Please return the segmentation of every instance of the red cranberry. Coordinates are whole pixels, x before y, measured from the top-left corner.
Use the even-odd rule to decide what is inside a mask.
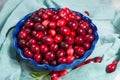
[[[92,34],[93,32],[93,30],[90,26],[87,30],[88,35],[89,34]]]
[[[92,63],[94,62],[94,59],[92,58],[87,60],[86,59],[85,64]]]
[[[41,17],[37,16],[34,16],[32,19],[33,21],[37,23],[41,23],[42,21]]]
[[[45,59],[49,61],[53,61],[55,58],[55,54],[52,52],[46,52],[44,58],[45,56]]]
[[[36,23],[34,26],[34,29],[37,31],[42,31],[42,32],[46,30],[46,27],[44,26],[40,23]]]
[[[48,52],[48,47],[46,45],[42,44],[41,46],[40,44],[40,50],[43,54],[44,53]]]
[[[27,31],[23,30],[21,31],[20,32],[18,36],[19,39],[26,39],[28,35]]]
[[[89,23],[85,21],[80,21],[79,24],[80,27],[86,30],[87,30],[88,26],[89,28]]]
[[[65,42],[66,42],[70,45],[74,43],[74,38],[70,36],[65,36]]]
[[[52,80],[61,80],[60,77],[53,77]]]
[[[119,61],[119,59],[118,61],[117,59],[112,62],[112,63],[117,65]]]
[[[37,32],[35,36],[36,41],[37,40],[39,40],[45,35],[41,32]]]
[[[89,12],[88,11],[84,11],[85,14],[89,16]]]
[[[49,24],[49,27],[53,29],[57,28],[56,27],[56,22],[55,21],[51,21]]]
[[[21,38],[18,42],[19,47],[20,47],[22,48],[26,46],[26,40],[22,39]]]
[[[55,36],[56,34],[56,30],[52,29],[51,28],[48,32],[49,35],[51,36]]]
[[[52,71],[50,74],[51,78],[58,77],[59,77],[59,75],[58,71]]]
[[[84,48],[80,46],[75,46],[75,53],[80,56],[83,56],[85,52]]]
[[[25,26],[21,29],[27,32],[25,33],[28,33],[28,35],[31,31],[31,29],[27,28]]]
[[[85,29],[79,27],[77,30],[77,34],[81,36],[85,36],[86,34],[86,33]]]
[[[69,35],[70,33],[70,29],[67,27],[61,27],[60,29],[60,33],[63,35]]]
[[[81,20],[83,18],[79,15],[77,15],[76,18],[77,20]]]
[[[59,19],[57,22],[57,26],[60,27],[61,27],[65,26],[67,21],[64,19]]]
[[[34,60],[38,63],[40,63],[42,59],[42,55],[38,53],[37,52],[34,56]]]
[[[78,27],[78,22],[76,20],[72,20],[68,22],[68,26],[69,26],[71,30],[76,30]]]
[[[63,37],[60,35],[55,35],[54,40],[57,44],[58,43],[62,42]]]
[[[29,50],[25,50],[24,53],[25,57],[29,58],[33,58],[33,56],[34,56],[32,52],[28,49]]]
[[[57,51],[57,58],[64,57],[65,55],[65,51],[61,49]]]
[[[31,21],[27,21],[25,24],[26,27],[29,28],[33,27],[34,25],[35,24]]]
[[[81,63],[74,68],[78,68],[81,67],[85,65],[84,61],[83,63]]]
[[[61,48],[65,50],[66,49],[70,46],[65,42],[61,42],[60,45]]]
[[[36,36],[37,32],[38,31],[33,30],[31,33],[32,36]]]
[[[63,9],[62,8],[59,12],[59,14],[62,18],[63,17],[67,16],[67,11]]]
[[[77,36],[75,39],[75,43],[79,45],[83,44],[84,42],[84,40],[82,36]]]
[[[94,62],[100,63],[102,61],[102,57],[95,57],[94,60]]]
[[[47,10],[44,12],[50,16],[53,16],[54,14],[52,10]]]
[[[52,66],[56,66],[57,65],[57,61],[56,60],[52,60],[54,61],[50,61],[52,62],[50,63]]]
[[[47,45],[51,45],[54,41],[52,37],[50,36],[44,36],[42,40],[44,44],[45,43]]]
[[[116,68],[116,64],[110,64],[106,67],[106,71],[109,73],[113,72],[113,70],[114,72]]]
[[[29,41],[29,44],[31,44],[29,45],[36,44],[36,40],[33,38],[32,37]]]
[[[43,59],[42,62],[44,64],[49,64],[49,62],[45,59]]]
[[[48,20],[44,20],[42,23],[43,26],[48,27],[48,25],[50,21]]]
[[[92,42],[95,38],[93,34],[89,34],[85,36],[84,40],[87,42]]]
[[[75,57],[73,56],[67,56],[67,63],[70,63],[74,61]]]
[[[91,48],[91,44],[89,42],[85,42],[83,45],[83,46],[85,50],[89,50]]]
[[[70,32],[70,36],[75,37],[76,36],[76,32],[72,31]]]
[[[47,13],[43,13],[42,15],[42,19],[45,19],[43,20],[48,19],[49,19],[49,15]]]
[[[51,51],[56,52],[58,49],[58,45],[56,43],[52,43],[54,44],[51,44],[50,49]]]
[[[67,14],[70,14],[70,9],[66,7],[66,8],[63,9],[65,10]]]
[[[70,47],[70,49],[69,47],[66,51],[67,56],[73,56],[74,52],[74,49]]]
[[[35,53],[39,53],[40,51],[40,49],[38,45],[34,44],[30,46],[31,51]]]
[[[61,18],[60,17],[57,13],[56,15],[53,15],[52,20],[55,21]]]
[[[64,64],[68,62],[67,61],[66,57],[60,57],[58,60],[59,65],[60,64]]]
[[[63,70],[59,72],[60,77],[63,76],[64,76],[69,73],[68,72],[67,70]]]

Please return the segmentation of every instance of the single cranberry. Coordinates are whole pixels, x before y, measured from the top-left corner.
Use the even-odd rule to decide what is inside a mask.
[[[92,34],[93,32],[93,30],[90,26],[87,30],[88,35],[89,34]]]
[[[78,22],[76,20],[72,20],[68,22],[68,25],[71,30],[76,30],[78,27]]]
[[[27,31],[23,30],[21,31],[20,32],[18,36],[18,39],[26,39],[28,35]]]
[[[38,15],[41,16],[42,16],[42,14],[47,10],[43,8],[40,8],[38,11]]]
[[[66,7],[66,8],[63,9],[65,10],[67,14],[70,14],[70,9]]]
[[[54,41],[52,37],[47,35],[42,38],[42,42],[46,44],[46,45],[50,45],[53,44]]]
[[[58,49],[58,45],[55,43],[54,43],[50,45],[50,51],[56,52]]]
[[[85,64],[92,63],[94,63],[94,59],[92,58],[88,59],[85,61]]]
[[[30,28],[34,26],[34,23],[32,21],[28,21],[25,23],[25,27]]]
[[[60,17],[57,13],[56,15],[53,15],[52,20],[55,21],[61,18]]]
[[[95,38],[96,37],[92,34],[89,34],[85,36],[84,40],[87,42],[92,42]]]
[[[43,13],[42,15],[42,19],[45,19],[43,20],[48,19],[49,19],[49,15],[47,13]]]
[[[51,28],[48,32],[49,35],[51,36],[55,36],[56,34],[56,30],[52,29]]]
[[[40,31],[44,32],[46,29],[47,28],[40,23],[36,23],[34,26],[34,30],[39,31]]]
[[[77,29],[77,34],[81,36],[85,36],[86,34],[86,33],[85,29],[84,29],[80,27]]]
[[[68,72],[67,70],[63,70],[59,72],[60,77],[63,76],[64,76],[69,73]]]
[[[46,45],[42,44],[41,46],[40,44],[40,49],[41,53],[45,53],[48,52],[48,47]]]
[[[61,35],[57,34],[56,36],[55,34],[54,40],[57,44],[58,43],[62,42],[63,37]]]
[[[89,50],[91,48],[91,44],[89,42],[85,42],[83,45],[83,46],[85,50]]]
[[[35,36],[36,41],[37,40],[39,40],[45,35],[41,32],[37,32]]]
[[[45,56],[45,59],[49,61],[53,61],[55,58],[55,54],[52,52],[46,52],[44,58]]]
[[[85,65],[84,61],[83,63],[81,63],[74,68],[78,68],[81,67]]]
[[[78,21],[82,19],[83,18],[79,15],[77,15],[76,18]]]
[[[71,36],[65,36],[65,40],[64,41],[68,43],[70,45],[72,45],[74,42],[74,38]]]
[[[60,45],[61,48],[65,50],[70,46],[65,42],[61,42]]]
[[[26,46],[26,40],[22,39],[21,38],[18,42],[18,46],[22,48]]]
[[[70,47],[66,50],[67,57],[68,56],[73,56],[74,52],[74,49]]]
[[[60,33],[65,36],[70,34],[70,29],[67,27],[61,27],[60,29]]]
[[[47,10],[44,12],[50,16],[53,16],[54,14],[53,10],[49,10],[51,9]]]
[[[50,20],[47,20],[47,19],[43,21],[42,24],[44,26],[47,28],[49,24]]]
[[[31,33],[32,36],[35,37],[37,33],[37,31],[33,30]]]
[[[25,31],[29,34],[31,31],[31,29],[24,27],[21,29]]]
[[[88,29],[89,25],[89,23],[84,21],[80,21],[79,24],[80,27],[86,30]]]
[[[64,57],[65,55],[65,51],[61,49],[57,51],[57,58]]]
[[[85,14],[89,16],[89,12],[88,11],[84,11]]]
[[[119,61],[118,59],[115,59],[112,63],[117,65]]]
[[[52,80],[61,80],[61,78],[59,77],[53,77]]]
[[[34,44],[30,46],[31,51],[35,53],[39,53],[40,51],[40,49],[38,45]]]
[[[31,44],[29,45],[36,44],[36,40],[33,38],[32,37],[29,41],[29,44]]]
[[[40,63],[42,59],[42,55],[38,53],[37,52],[34,56],[34,60],[38,63]]]
[[[75,53],[80,56],[83,56],[85,52],[84,48],[80,46],[75,46]]]
[[[66,10],[62,9],[59,11],[59,14],[62,18],[68,15]]]
[[[102,57],[95,57],[94,60],[94,62],[100,63],[102,61]]]
[[[66,57],[60,57],[58,60],[59,65],[60,64],[64,64],[68,62],[67,61]]]
[[[59,72],[57,71],[52,71],[50,74],[51,78],[58,77],[59,77]]]
[[[57,65],[57,61],[55,60],[54,60],[49,63],[53,66],[56,66]]]
[[[81,36],[77,36],[75,39],[75,43],[79,45],[83,44],[84,42],[84,38]]]
[[[42,21],[41,17],[37,16],[34,16],[32,20],[36,23],[41,23]]]
[[[62,27],[66,25],[67,21],[64,19],[59,19],[57,22],[57,26],[60,27]]]
[[[49,23],[49,27],[53,29],[57,28],[56,27],[56,24],[58,24],[54,21],[52,21]]]
[[[42,62],[42,64],[49,64],[49,62],[45,59],[43,59]]]
[[[42,45],[42,41],[38,41],[35,43],[39,45],[38,46]]]
[[[32,52],[28,49],[29,50],[25,50],[24,53],[25,57],[29,58],[33,58],[33,56],[34,56]]]
[[[70,63],[74,61],[75,57],[76,56],[68,56],[66,57],[67,59],[67,63]]]
[[[110,64],[106,67],[106,71],[109,73],[113,72],[113,70],[114,72],[116,68],[116,64]]]
[[[76,32],[72,31],[70,32],[70,36],[75,37],[76,36]]]

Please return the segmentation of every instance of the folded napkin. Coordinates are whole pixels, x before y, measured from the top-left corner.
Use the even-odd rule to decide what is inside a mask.
[[[0,12],[0,72],[1,70],[0,76],[0,80],[33,80],[33,77],[32,77],[28,74],[35,71],[32,66],[26,63],[18,57],[17,56],[15,49],[13,47],[13,42],[12,33],[14,29],[13,25],[14,26],[15,26],[17,22],[27,14],[36,10],[42,7],[47,8],[59,8],[68,7],[72,10],[80,12],[84,14],[84,11],[88,11],[90,14],[89,18],[91,18],[93,22],[97,27],[98,29],[99,39],[95,48],[92,54],[87,58],[93,58],[97,56],[101,56],[103,59],[101,63],[91,63],[81,67],[73,70],[69,72],[66,76],[62,77],[62,80],[114,80],[116,76],[120,73],[120,66],[119,62],[118,65],[115,71],[111,73],[106,73],[105,69],[108,64],[112,63],[113,60],[117,58],[118,59],[120,59],[120,44],[119,33],[115,31],[117,31],[120,25],[119,23],[120,21],[120,14],[118,11],[118,15],[115,15],[116,11],[115,10],[112,6],[111,0],[69,0],[71,1],[65,0],[8,0],[7,2],[2,8]]]

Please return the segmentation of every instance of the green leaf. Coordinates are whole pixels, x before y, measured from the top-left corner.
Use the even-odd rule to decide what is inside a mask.
[[[45,73],[41,72],[30,72],[30,75],[34,78],[40,77],[45,75]]]
[[[44,75],[44,80],[51,80],[51,79],[50,75],[46,75],[45,77]]]

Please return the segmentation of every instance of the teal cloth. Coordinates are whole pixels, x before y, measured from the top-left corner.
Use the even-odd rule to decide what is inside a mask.
[[[111,73],[106,73],[105,69],[108,64],[112,63],[113,60],[117,58],[118,59],[120,59],[120,40],[119,36],[120,22],[120,11],[119,13],[118,11],[116,16],[116,12],[112,5],[111,0],[65,0],[8,0],[6,4],[3,7],[0,12],[0,72],[0,80],[33,80],[33,78],[28,74],[32,71],[35,71],[32,66],[31,66],[20,59],[19,59],[15,56],[17,55],[15,49],[13,48],[13,44],[12,31],[14,30],[13,26],[15,26],[17,22],[27,14],[27,13],[32,12],[42,7],[47,8],[59,8],[68,7],[72,10],[74,10],[83,13],[84,11],[88,11],[90,14],[90,16],[89,16],[93,21],[93,23],[97,26],[98,30],[99,38],[98,42],[92,54],[89,58],[92,58],[98,56],[104,57],[101,63],[91,63],[84,66],[80,68],[78,68],[69,72],[69,74],[63,77],[62,76],[62,80],[114,80],[114,79],[120,72],[120,64],[119,62],[115,72]]]

